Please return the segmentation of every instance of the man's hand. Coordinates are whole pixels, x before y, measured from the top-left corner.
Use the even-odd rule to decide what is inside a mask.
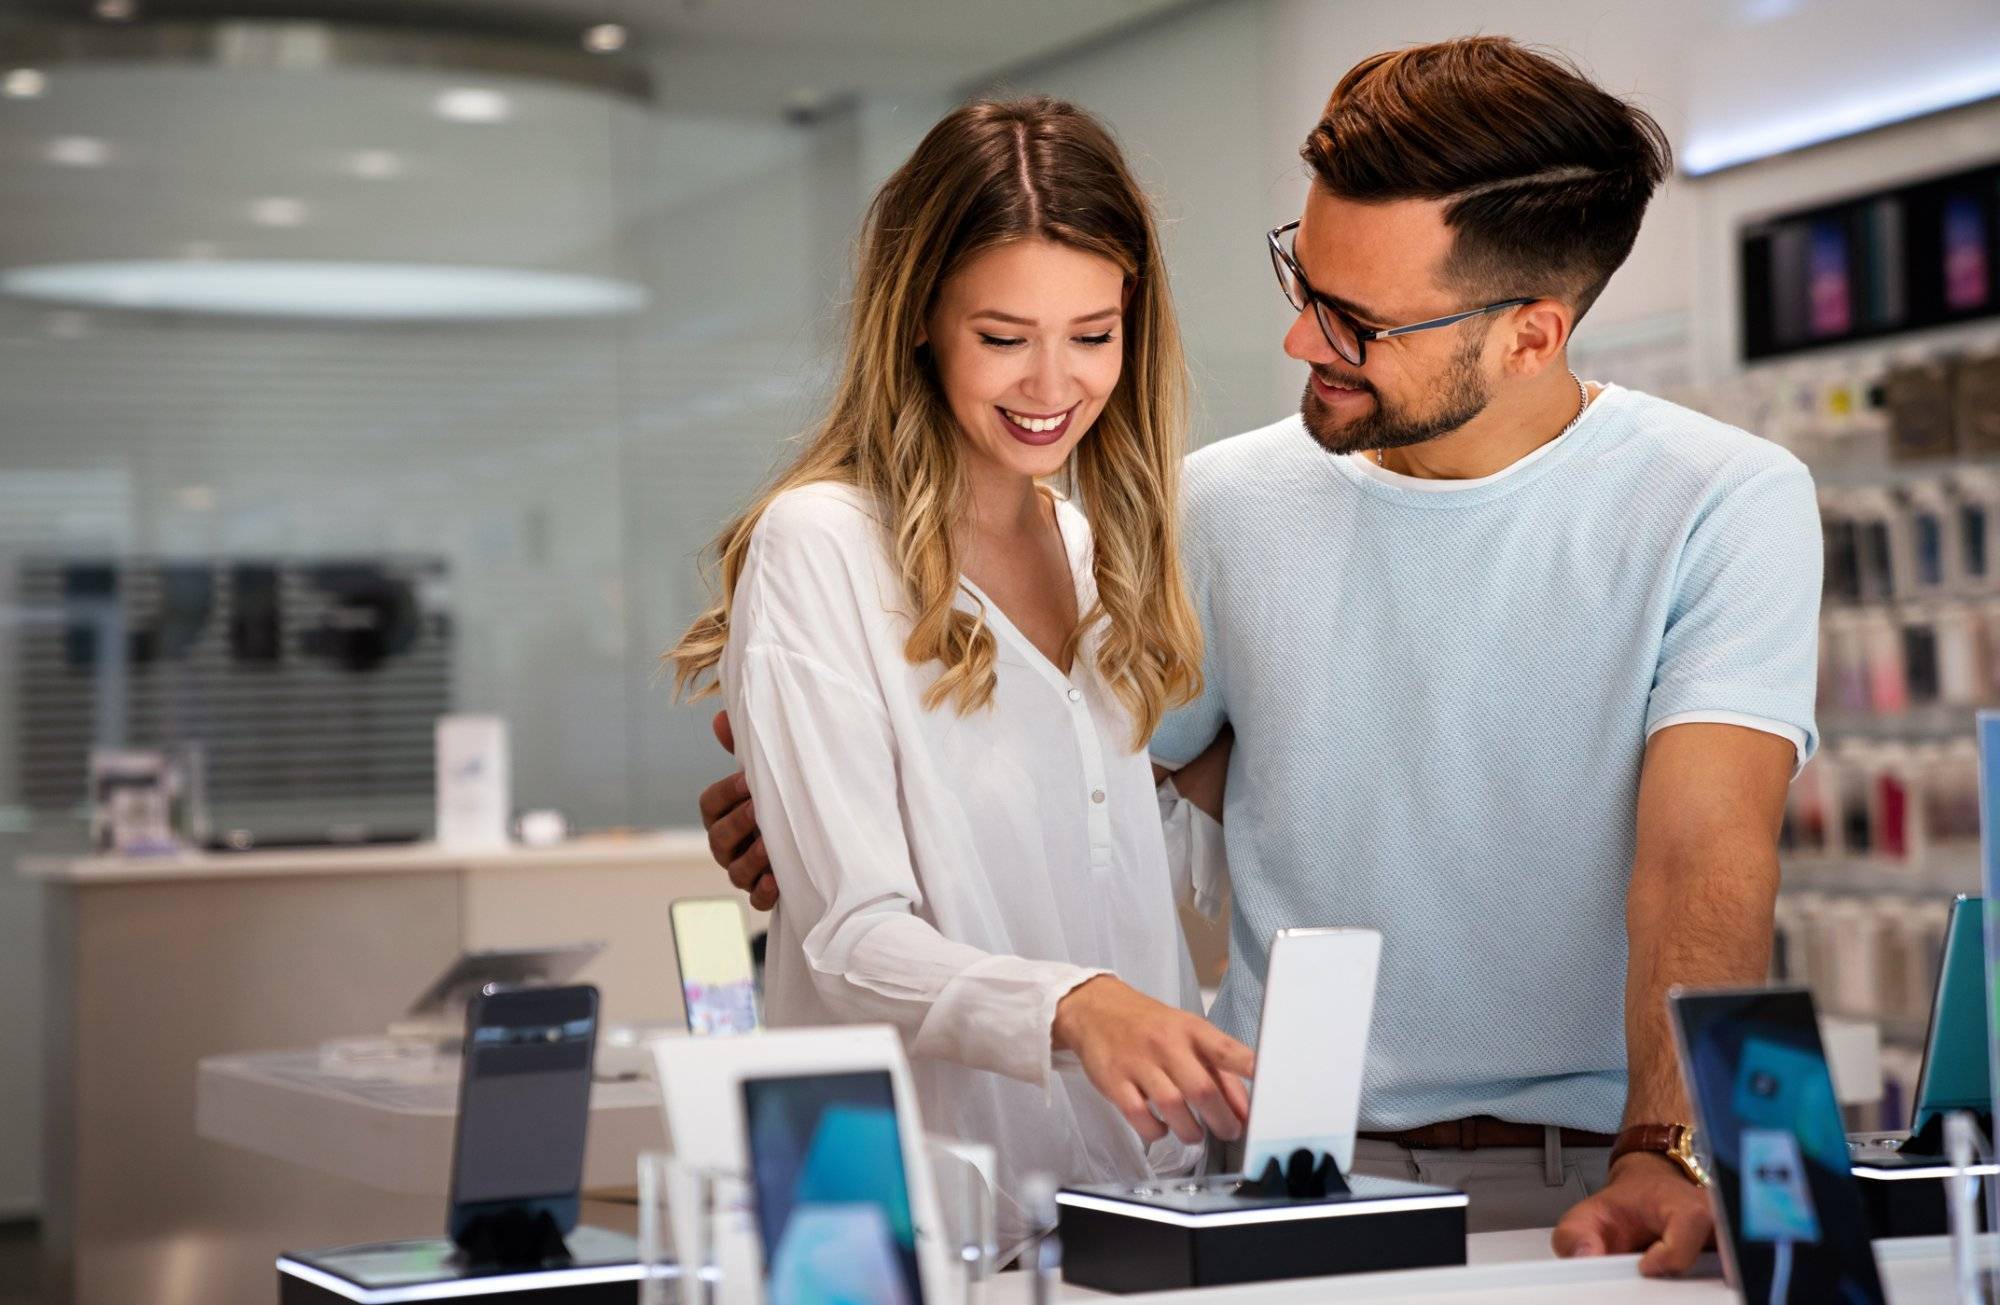
[[[745,775],[740,771],[709,786],[699,797],[699,808],[714,860],[727,870],[733,886],[747,893],[753,909],[766,912],[775,907],[779,894],[757,822]],[[711,726],[721,747],[734,754],[733,733],[726,712],[717,712]]]
[[[1685,1272],[1713,1239],[1714,1225],[1708,1193],[1689,1180],[1672,1161],[1654,1154],[1641,1152],[1625,1155],[1612,1167],[1607,1185],[1569,1210],[1553,1230],[1552,1247],[1562,1257],[1641,1253],[1639,1268],[1648,1277],[1674,1276]]]
[[[1233,742],[1233,728],[1226,723],[1215,739],[1204,751],[1173,774],[1176,791],[1219,823],[1223,820],[1227,773]]]
[[[1099,975],[1075,987],[1058,1004],[1051,1033],[1055,1049],[1075,1051],[1092,1083],[1149,1145],[1171,1131],[1184,1143],[1200,1142],[1204,1125],[1224,1141],[1239,1138],[1250,1105],[1240,1078],[1254,1074],[1254,1053],[1200,1017],[1156,1001],[1111,975]]]

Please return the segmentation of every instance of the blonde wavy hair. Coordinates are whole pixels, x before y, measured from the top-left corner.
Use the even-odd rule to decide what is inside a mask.
[[[1061,100],[1033,98],[966,103],[943,118],[873,199],[863,230],[845,361],[830,410],[799,454],[713,542],[720,593],[662,660],[672,666],[678,699],[716,693],[714,676],[729,635],[733,596],[756,525],[773,498],[793,488],[822,481],[854,485],[877,504],[915,616],[903,651],[911,664],[942,664],[924,702],[966,713],[989,705],[995,689],[996,640],[982,613],[955,608],[962,567],[957,529],[969,509],[958,430],[921,337],[941,286],[972,257],[1007,242],[1039,238],[1108,258],[1123,269],[1129,289],[1122,374],[1105,408],[1069,459],[1068,487],[1094,528],[1097,601],[1066,640],[1065,663],[1101,620],[1096,667],[1130,714],[1141,748],[1167,710],[1200,694],[1202,635],[1183,581],[1177,527],[1186,402],[1185,365],[1151,208],[1106,129],[1089,114]]]

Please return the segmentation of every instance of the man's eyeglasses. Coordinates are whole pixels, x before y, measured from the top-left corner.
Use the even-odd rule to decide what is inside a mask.
[[[1301,314],[1311,308],[1328,343],[1343,360],[1356,367],[1364,365],[1367,344],[1372,340],[1386,339],[1455,324],[1470,318],[1535,302],[1533,297],[1510,298],[1463,312],[1406,325],[1387,328],[1370,328],[1358,324],[1340,308],[1311,287],[1287,246],[1287,236],[1294,237],[1301,222],[1293,221],[1267,233],[1273,266],[1286,299]]]

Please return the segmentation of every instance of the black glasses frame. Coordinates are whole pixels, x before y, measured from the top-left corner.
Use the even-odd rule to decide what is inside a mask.
[[[1390,328],[1366,328],[1312,287],[1294,258],[1286,252],[1280,238],[1302,225],[1297,219],[1266,233],[1275,273],[1286,299],[1300,313],[1311,308],[1327,342],[1342,359],[1356,367],[1365,365],[1366,346],[1371,340],[1387,339],[1452,325],[1479,316],[1536,302],[1536,297],[1514,297],[1462,312]],[[1334,325],[1334,321],[1355,339],[1352,353],[1341,343]],[[1294,280],[1306,300],[1301,303],[1290,287]]]

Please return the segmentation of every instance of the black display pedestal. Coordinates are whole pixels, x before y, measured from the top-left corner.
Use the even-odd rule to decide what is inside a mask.
[[[1084,1287],[1118,1293],[1177,1289],[1338,1274],[1459,1265],[1466,1262],[1466,1195],[1447,1189],[1365,1176],[1348,1178],[1349,1192],[1297,1199],[1263,1194],[1254,1183],[1234,1176],[1164,1182],[1144,1187],[1108,1184],[1065,1189],[1057,1196],[1065,1280]]]

